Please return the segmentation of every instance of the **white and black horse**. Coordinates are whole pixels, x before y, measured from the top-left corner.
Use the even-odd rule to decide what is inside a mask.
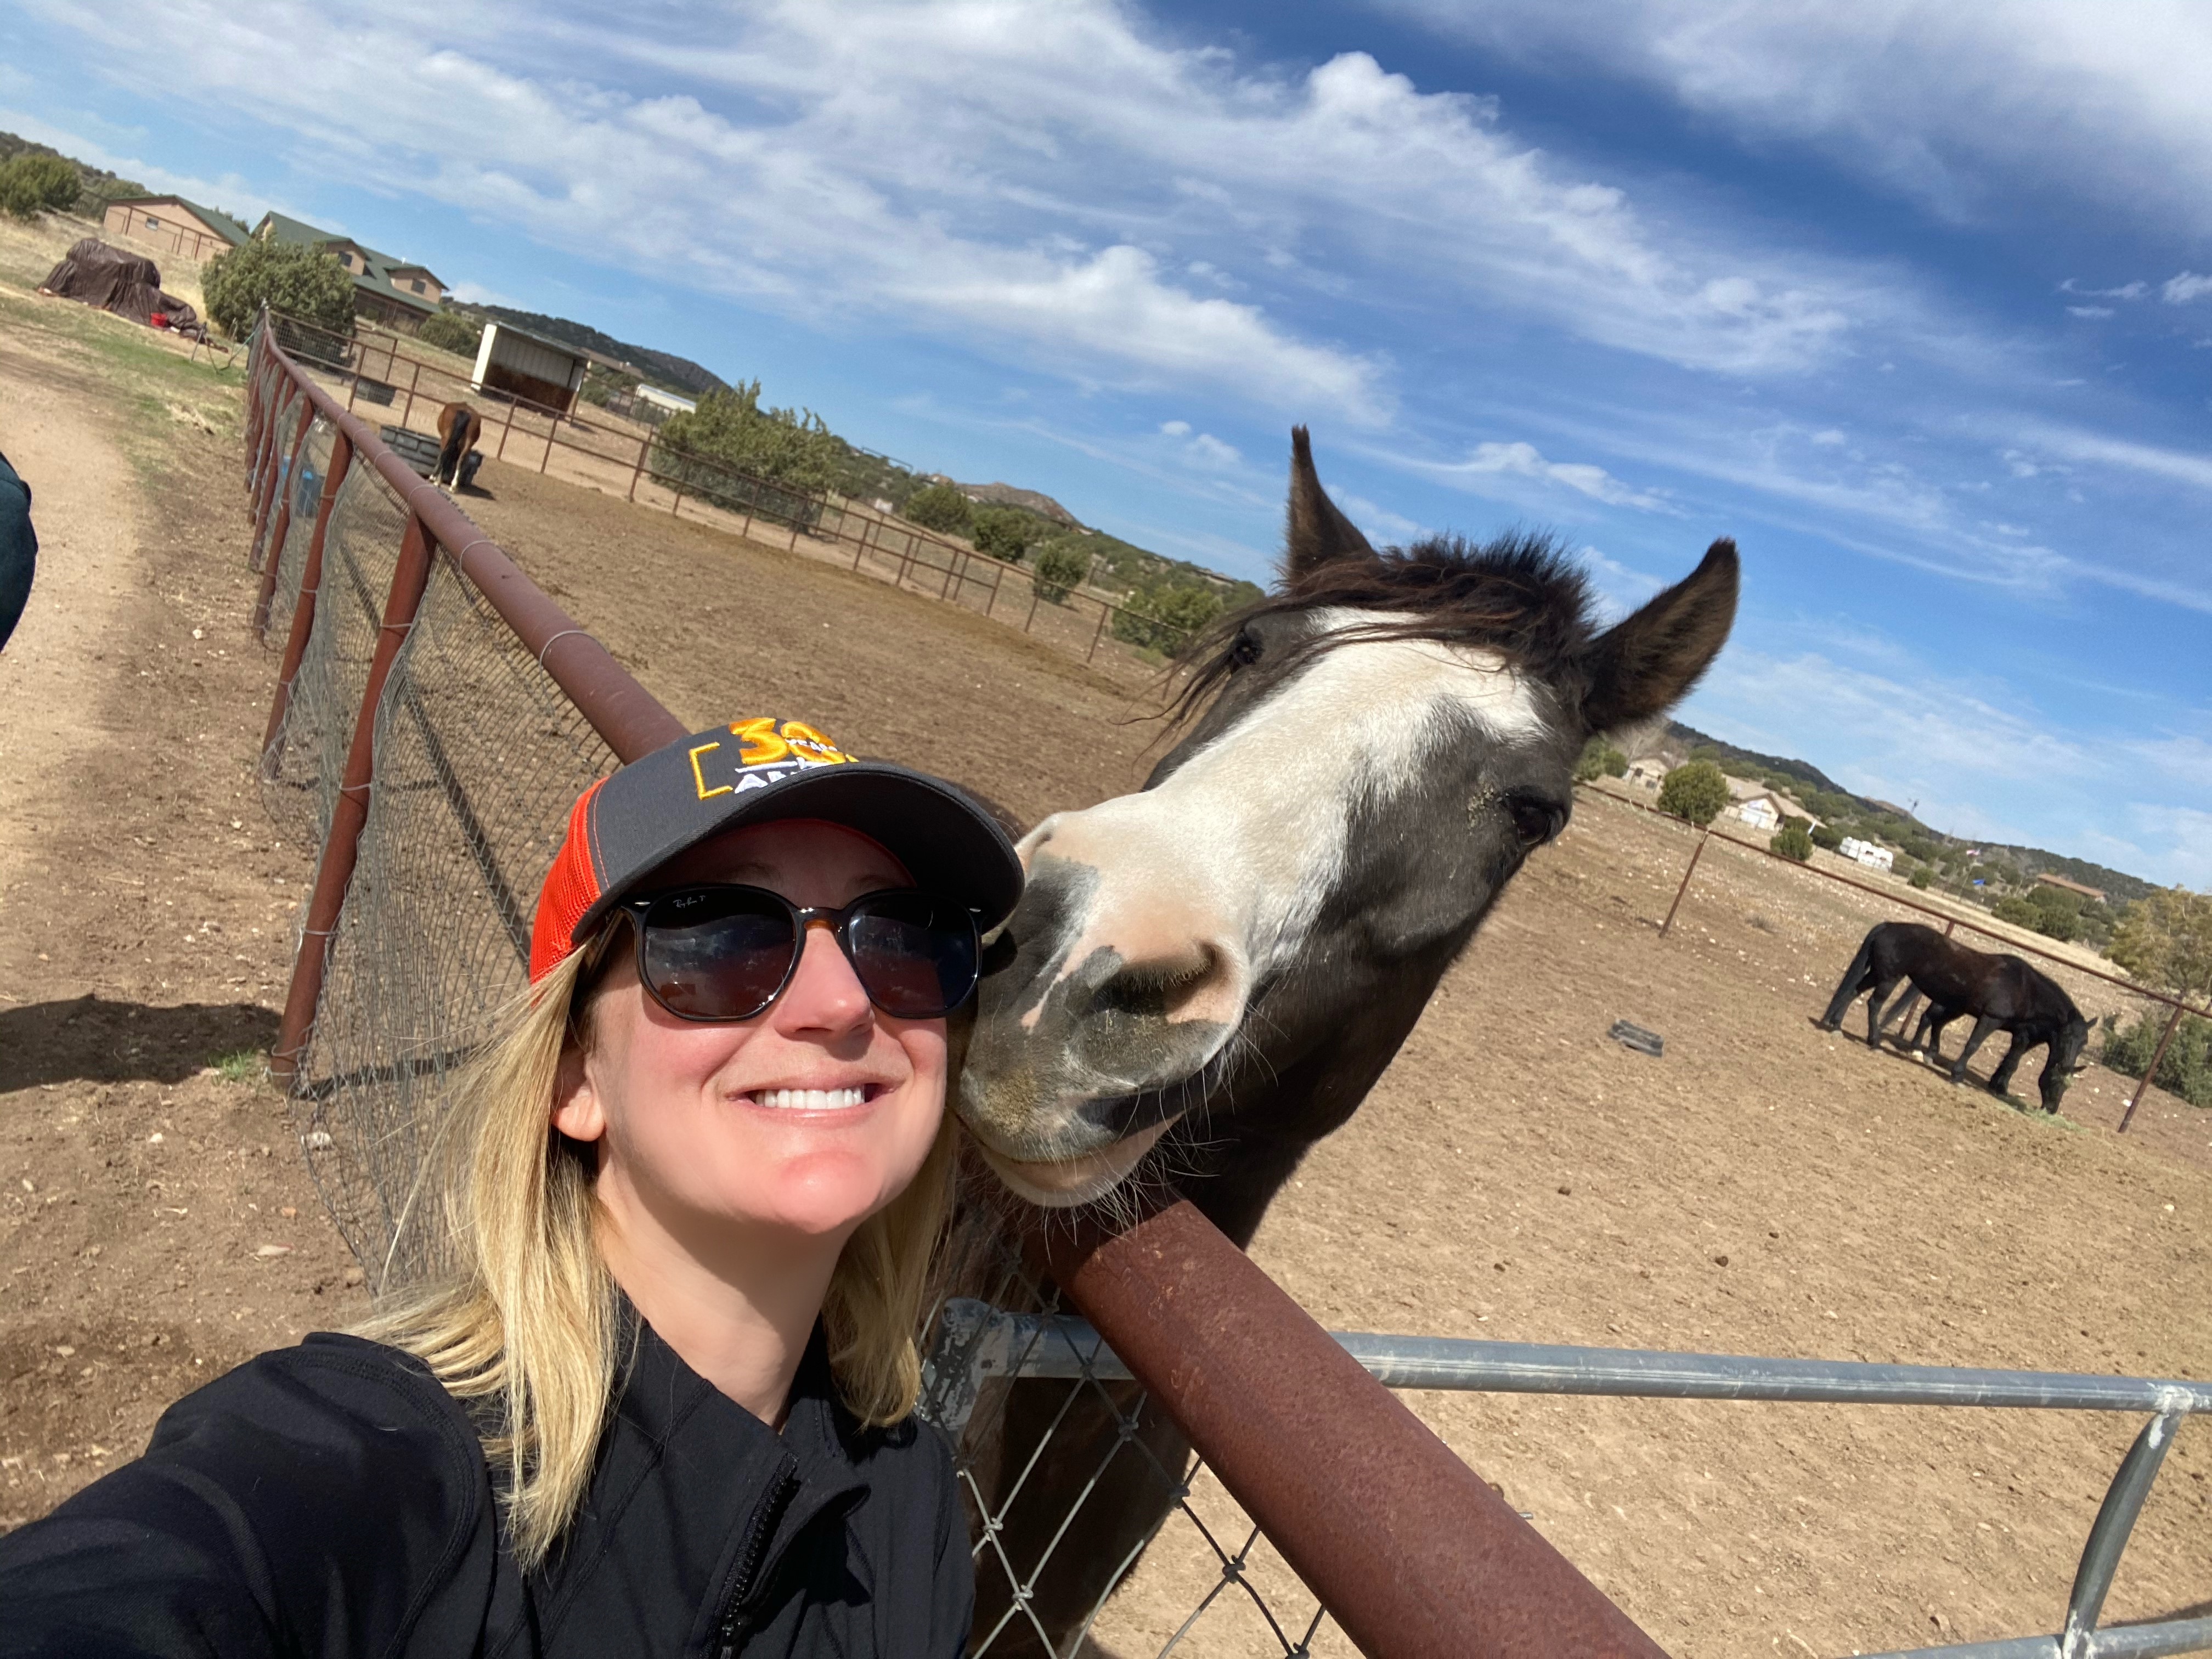
[[[2082,1068],[2089,1024],[2061,986],[2017,956],[1975,951],[1923,924],[1886,921],[1869,930],[1820,1022],[1825,1030],[1837,1030],[1854,999],[1869,994],[1869,1045],[1878,1048],[1881,1030],[1925,997],[1929,1006],[1906,1048],[1923,1049],[1939,1065],[1942,1031],[1954,1018],[1971,1013],[1976,1024],[1948,1073],[1954,1084],[1966,1080],[1968,1061],[1990,1036],[2001,1030],[2010,1034],[2010,1048],[1989,1081],[1991,1091],[2003,1096],[2027,1052],[2040,1045],[2047,1049],[2039,1089],[2045,1110],[2057,1114],[2069,1080]],[[1908,988],[1891,1003],[1891,994],[1902,982]]]
[[[1560,833],[1572,806],[1572,765],[1589,736],[1654,718],[1687,692],[1725,642],[1736,605],[1739,563],[1733,542],[1715,541],[1693,574],[1607,630],[1594,625],[1584,578],[1547,539],[1515,534],[1479,547],[1446,538],[1377,553],[1322,489],[1304,428],[1294,431],[1285,568],[1278,591],[1225,624],[1188,694],[1191,727],[1139,793],[1046,819],[1020,842],[1029,884],[994,953],[1007,964],[987,978],[956,1105],[982,1158],[1008,1188],[1035,1204],[1063,1208],[1107,1200],[1127,1182],[1189,1200],[1242,1245],[1311,1146],[1347,1120],[1399,1049],[1441,978],[1530,852]],[[1030,1573],[1113,1443],[1114,1412],[1091,1400],[1069,1409],[1064,1385],[1016,1383],[1003,1418],[1006,1479],[1028,1474],[997,1543],[1019,1573]],[[1031,1607],[1059,1646],[1174,1500],[1149,1460],[1127,1457],[1108,1467],[1037,1578]],[[1155,1412],[1140,1435],[1162,1468],[1179,1473],[1188,1446]],[[992,1628],[1006,1588],[986,1573],[978,1632]]]

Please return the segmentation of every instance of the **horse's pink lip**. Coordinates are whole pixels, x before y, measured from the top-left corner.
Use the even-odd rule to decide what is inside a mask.
[[[978,1138],[976,1145],[986,1162],[1018,1196],[1045,1207],[1073,1207],[1101,1198],[1127,1176],[1181,1114],[1135,1132],[1102,1149],[1066,1159],[1036,1161],[1018,1160],[993,1150]]]

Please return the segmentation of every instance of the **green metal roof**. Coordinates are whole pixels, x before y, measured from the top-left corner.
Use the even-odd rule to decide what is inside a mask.
[[[355,238],[330,232],[272,211],[266,213],[252,234],[281,243],[324,246],[343,245],[361,252],[368,270],[352,274],[356,288],[381,298],[394,301],[428,315],[441,309],[437,303],[398,286],[391,275],[396,270],[422,270],[429,275],[427,267],[414,262],[399,260],[369,247]]]
[[[173,193],[149,194],[109,198],[109,205],[131,205],[143,203],[173,202],[190,210],[212,231],[228,240],[232,246],[240,245],[247,239],[247,234],[228,215]]]

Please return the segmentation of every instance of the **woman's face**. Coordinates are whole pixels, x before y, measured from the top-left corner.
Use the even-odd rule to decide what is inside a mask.
[[[660,1227],[706,1255],[732,1224],[749,1234],[763,1226],[811,1238],[845,1236],[910,1184],[938,1135],[946,1093],[946,1021],[894,1019],[873,1007],[827,926],[810,926],[800,963],[787,989],[766,1012],[745,1022],[705,1024],[682,1020],[663,1010],[641,986],[628,937],[588,1006],[592,1051],[565,1057],[553,1122],[573,1139],[599,1143],[599,1195],[625,1229],[641,1206]],[[790,821],[743,828],[695,848],[656,874],[654,889],[722,881],[768,888],[801,907],[841,908],[866,892],[911,885],[901,864],[870,838],[826,822]]]

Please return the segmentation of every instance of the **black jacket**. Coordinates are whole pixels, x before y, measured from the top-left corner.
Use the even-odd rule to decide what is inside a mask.
[[[488,1467],[467,1413],[415,1358],[363,1340],[326,1334],[259,1357],[185,1399],[162,1416],[145,1455],[84,1489],[47,1516],[0,1540],[0,1655],[205,1656],[224,1659],[609,1659],[609,1656],[837,1656],[839,1659],[927,1659],[964,1652],[975,1593],[969,1544],[949,1452],[937,1434],[912,1420],[890,1430],[861,1431],[836,1400],[818,1329],[801,1365],[780,1436],[699,1376],[644,1325],[580,1515],[545,1566],[523,1576],[509,1554]]]

